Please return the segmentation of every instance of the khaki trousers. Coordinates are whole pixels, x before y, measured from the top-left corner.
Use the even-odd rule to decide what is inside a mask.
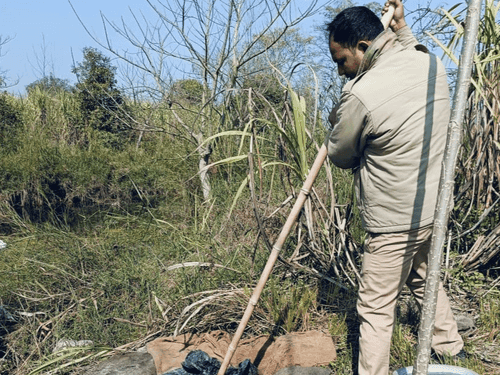
[[[414,230],[387,234],[369,234],[366,241],[362,269],[362,279],[360,285],[357,307],[360,321],[359,358],[359,375],[387,375],[389,371],[390,346],[395,318],[395,311],[396,301],[405,283],[410,288],[420,308],[423,300],[428,255],[432,231],[432,225]],[[458,353],[463,347],[463,341],[457,330],[457,326],[452,313],[447,296],[440,282],[438,295],[435,328],[433,336],[432,347],[436,353],[454,355]]]

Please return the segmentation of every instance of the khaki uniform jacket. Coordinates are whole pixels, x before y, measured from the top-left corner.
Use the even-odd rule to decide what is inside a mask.
[[[335,110],[333,128],[327,138],[328,155],[334,164],[342,168],[354,168],[357,201],[364,230],[375,233],[385,233],[409,230],[431,224],[433,220],[450,112],[450,105],[446,71],[439,59],[416,41],[408,26],[395,33],[388,29],[380,34],[367,49],[356,77],[345,85],[339,105]]]

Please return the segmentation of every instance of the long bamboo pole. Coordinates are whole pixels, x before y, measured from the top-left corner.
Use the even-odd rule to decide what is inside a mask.
[[[461,135],[461,125],[465,111],[475,48],[477,39],[481,5],[481,0],[470,0],[468,3],[464,41],[462,49],[458,73],[458,79],[455,88],[451,118],[448,127],[448,133],[443,162],[437,203],[434,218],[434,224],[429,255],[429,262],[424,293],[421,321],[419,329],[417,358],[413,371],[413,375],[427,375],[432,339],[434,328],[437,299],[444,240],[446,235],[449,212],[452,202],[452,193],[454,185],[454,176]]]
[[[264,287],[271,273],[280,251],[305,202],[315,180],[327,156],[327,148],[324,144],[320,149],[293,207],[274,245],[265,267],[250,299],[241,321],[234,335],[218,373],[218,375],[224,375],[228,367],[235,350],[257,303]],[[381,20],[385,30],[389,25],[394,13],[394,7],[391,6],[383,16]]]
[[[242,335],[257,303],[264,287],[270,275],[274,265],[278,257],[280,251],[288,235],[300,212],[309,193],[313,183],[317,176],[321,167],[325,160],[327,155],[327,147],[323,144],[314,162],[310,172],[305,181],[297,199],[274,245],[265,267],[250,299],[241,321],[228,348],[225,358],[219,370],[218,375],[224,375],[227,368]]]

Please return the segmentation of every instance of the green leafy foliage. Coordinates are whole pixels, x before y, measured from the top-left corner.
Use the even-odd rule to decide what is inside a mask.
[[[94,48],[84,48],[83,53],[83,61],[73,68],[73,72],[78,76],[78,82],[75,86],[83,124],[101,132],[107,133],[104,137],[112,147],[118,147],[122,144],[127,135],[125,126],[123,121],[125,109],[124,108],[125,102],[122,93],[117,87],[117,83],[115,75],[116,68],[111,65],[110,59]]]
[[[0,147],[4,150],[6,149],[11,150],[15,148],[14,141],[17,133],[21,130],[23,125],[22,116],[22,112],[20,109],[16,100],[8,94],[4,92],[5,93],[0,93]]]
[[[171,100],[175,101],[179,100],[187,103],[192,105],[199,104],[203,103],[203,98],[204,88],[202,84],[198,81],[194,79],[186,79],[184,80],[179,80],[174,83],[172,87],[171,94]]]
[[[3,201],[11,205],[23,219],[38,223],[50,222],[56,225],[75,225],[88,215],[98,212],[140,212],[146,208],[160,208],[167,200],[172,207],[188,203],[197,192],[198,186],[188,179],[195,174],[196,163],[189,167],[180,162],[184,159],[178,155],[186,155],[184,139],[177,142],[165,142],[162,134],[152,137],[148,134],[143,137],[143,147],[138,150],[135,144],[124,143],[119,150],[111,150],[107,141],[100,138],[97,130],[87,129],[79,134],[72,121],[77,115],[78,106],[73,94],[65,92],[52,96],[40,90],[33,90],[26,100],[14,99],[7,96],[0,98],[5,105],[3,109],[12,111],[11,117],[5,116],[6,122],[5,134],[12,141],[1,149],[0,168],[0,181]],[[21,120],[29,125],[19,127]],[[82,138],[85,142],[82,148]]]
[[[33,82],[26,86],[26,90],[29,94],[38,89],[39,90],[55,94],[60,91],[71,92],[72,88],[68,80],[55,77],[54,75],[50,74],[39,79]]]

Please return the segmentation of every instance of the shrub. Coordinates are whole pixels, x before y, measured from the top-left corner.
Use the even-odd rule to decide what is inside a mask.
[[[5,92],[0,94],[0,146],[3,151],[12,149],[14,145],[12,144],[19,129],[22,125],[22,115],[15,98]]]
[[[194,79],[186,79],[184,80],[179,80],[174,83],[172,89],[172,100],[175,101],[179,100],[181,101],[185,101],[190,104],[202,104],[203,89],[203,85],[198,81]]]
[[[106,57],[96,49],[92,48],[84,48],[83,53],[83,62],[74,67],[73,71],[77,76],[79,81],[76,85],[76,93],[78,100],[82,118],[84,125],[103,133],[97,133],[104,143],[115,148],[121,147],[128,136],[128,128],[124,123],[123,119],[127,117],[124,98],[121,92],[117,87],[117,82],[115,76],[116,68],[111,65],[110,58]]]

